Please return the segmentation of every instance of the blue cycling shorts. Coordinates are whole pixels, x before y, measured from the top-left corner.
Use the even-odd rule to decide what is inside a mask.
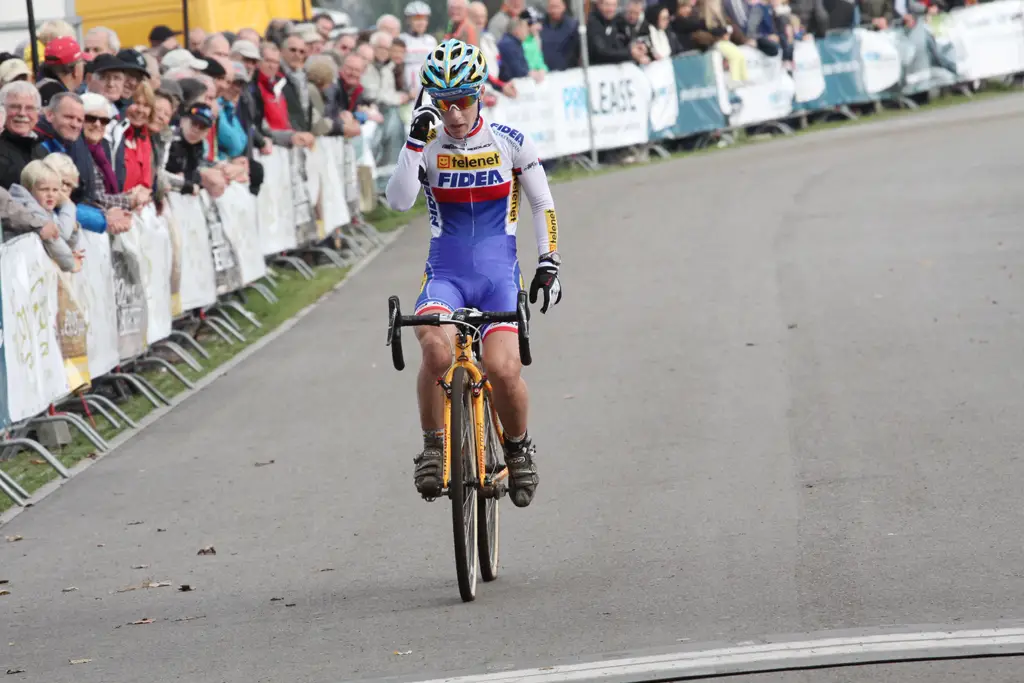
[[[498,312],[516,310],[519,291],[525,288],[517,257],[515,236],[503,234],[484,238],[468,238],[445,235],[432,238],[415,310],[416,314],[446,312],[450,313],[460,308],[474,308],[481,311]],[[518,328],[516,323],[494,323],[481,328],[481,339],[493,331],[501,329],[514,331]]]

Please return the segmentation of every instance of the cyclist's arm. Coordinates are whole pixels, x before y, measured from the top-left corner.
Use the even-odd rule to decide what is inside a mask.
[[[542,255],[558,249],[558,227],[554,204],[545,170],[541,164],[535,147],[531,140],[526,139],[520,149],[516,162],[516,168],[520,169],[519,176],[520,181],[533,210],[533,221],[538,247],[538,254]]]
[[[421,174],[425,171],[424,150],[425,145],[413,139],[409,138],[400,153],[396,167],[387,184],[385,195],[389,206],[393,209],[399,211],[408,211],[414,205],[421,186]]]

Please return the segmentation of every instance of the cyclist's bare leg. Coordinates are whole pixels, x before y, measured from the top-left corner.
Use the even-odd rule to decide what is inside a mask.
[[[521,376],[522,365],[520,360],[518,346],[518,336],[515,332],[505,329],[496,329],[485,337],[483,344],[483,363],[493,390],[492,397],[504,430],[509,436],[521,436],[527,432],[528,403],[528,395],[526,382]]]
[[[422,361],[417,380],[417,394],[424,439],[424,449],[416,458],[415,481],[417,490],[426,498],[436,498],[441,492],[441,467],[443,454],[444,400],[443,393],[436,381],[446,372],[452,361],[452,346],[450,342],[455,333],[453,326],[447,325],[441,328],[433,327],[417,327],[416,334],[421,346]]]
[[[483,343],[483,361],[492,389],[492,396],[506,436],[504,447],[506,464],[509,472],[508,480],[510,497],[517,507],[525,507],[531,503],[538,482],[537,470],[533,460],[535,449],[527,434],[528,394],[525,381],[521,376],[522,367],[518,347],[518,337],[516,332],[500,328],[488,334]]]

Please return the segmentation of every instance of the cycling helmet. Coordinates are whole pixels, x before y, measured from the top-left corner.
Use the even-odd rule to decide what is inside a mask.
[[[452,38],[441,43],[427,57],[420,75],[421,83],[432,97],[453,96],[478,93],[487,81],[487,68],[486,61],[480,49],[457,39]]]
[[[431,9],[429,5],[421,0],[414,0],[406,5],[404,12],[404,15],[408,17],[413,16],[431,16]]]

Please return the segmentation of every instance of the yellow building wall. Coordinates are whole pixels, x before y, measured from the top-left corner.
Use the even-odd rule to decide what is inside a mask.
[[[148,33],[155,25],[164,24],[175,30],[183,30],[182,0],[76,0],[75,8],[83,23],[83,33],[96,26],[105,26],[117,32],[123,47],[148,46]],[[189,0],[189,22],[191,28],[200,27],[209,32],[229,30],[235,32],[243,28],[250,27],[262,33],[272,18],[288,18],[301,21],[303,2],[309,19],[313,16],[310,0]]]

